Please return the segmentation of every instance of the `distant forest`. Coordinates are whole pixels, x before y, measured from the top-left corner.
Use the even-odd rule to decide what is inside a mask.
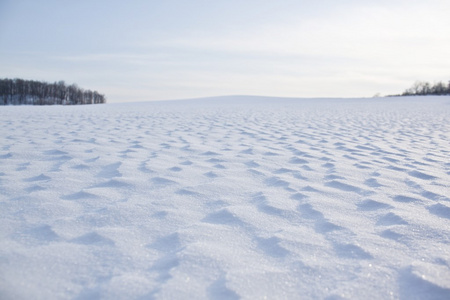
[[[446,84],[442,82],[438,82],[433,85],[432,85],[428,82],[427,82],[418,81],[413,84],[413,86],[406,90],[400,95],[395,95],[397,96],[401,96],[422,95],[450,95],[450,81]]]
[[[0,105],[72,105],[95,104],[105,103],[106,99],[104,95],[97,92],[98,91],[85,90],[79,87],[75,84],[67,85],[62,81],[51,83],[30,80],[16,79],[9,79],[0,79]]]

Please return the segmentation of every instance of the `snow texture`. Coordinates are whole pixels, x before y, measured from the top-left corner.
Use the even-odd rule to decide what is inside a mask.
[[[425,97],[366,99],[289,99],[254,97],[223,97],[197,100],[89,106],[0,107],[0,299],[450,299],[450,101],[448,97]]]

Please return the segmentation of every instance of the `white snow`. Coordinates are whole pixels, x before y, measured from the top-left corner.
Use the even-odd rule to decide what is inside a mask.
[[[446,97],[423,97],[367,99],[293,99],[250,97],[221,97],[199,100],[79,106],[19,107],[0,107],[0,299],[397,299],[450,299],[450,99]]]

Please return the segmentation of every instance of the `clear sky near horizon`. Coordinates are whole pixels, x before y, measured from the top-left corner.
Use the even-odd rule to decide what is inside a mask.
[[[109,103],[118,102],[174,99],[226,95],[253,95],[299,97],[370,97],[377,93],[384,95],[398,93],[411,86],[416,80],[445,81],[450,80],[450,0],[379,0],[375,1],[351,0],[287,0],[267,1],[245,0],[141,1],[83,0],[73,1],[51,0],[0,0],[0,77],[31,79],[52,82],[61,80],[106,94]]]

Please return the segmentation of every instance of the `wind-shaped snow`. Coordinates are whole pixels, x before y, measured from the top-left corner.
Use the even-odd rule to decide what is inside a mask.
[[[450,99],[426,97],[373,99],[285,99],[253,97],[225,97],[200,100],[74,107],[0,107],[0,299],[361,299],[449,299],[450,292]]]

